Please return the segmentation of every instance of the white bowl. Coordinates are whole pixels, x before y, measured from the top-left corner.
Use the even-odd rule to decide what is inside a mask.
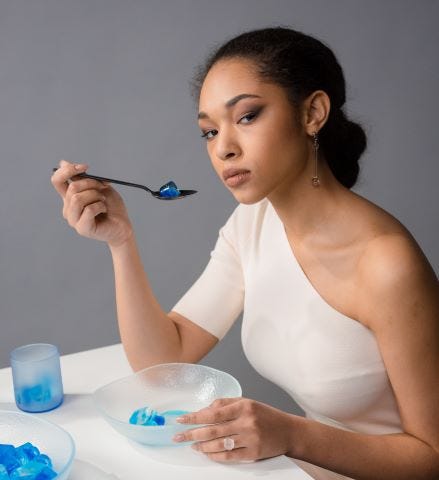
[[[25,413],[10,411],[0,410],[0,443],[7,444],[11,444],[17,447],[27,442],[31,443],[39,449],[41,453],[48,455],[51,459],[53,464],[53,470],[58,474],[55,480],[66,480],[71,470],[75,452],[75,445],[73,439],[69,433],[59,426],[44,419]]]
[[[173,423],[160,426],[146,426],[130,424],[129,419],[132,413],[137,409],[148,406],[161,413],[168,410],[175,410],[196,411],[208,406],[217,398],[238,397],[242,396],[242,390],[238,381],[228,373],[199,364],[177,363],[168,363],[153,366],[108,384],[95,391],[93,395],[95,403],[99,411],[112,427],[120,433],[137,442],[148,445],[175,446],[186,445],[192,442],[175,443],[171,438],[178,432],[193,428],[193,425]]]

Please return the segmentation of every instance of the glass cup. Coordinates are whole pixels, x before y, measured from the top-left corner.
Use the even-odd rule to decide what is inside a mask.
[[[60,361],[58,349],[55,345],[40,343],[22,346],[15,349],[10,353],[15,400],[17,405],[21,410],[34,413],[48,411],[57,407],[63,402],[63,389],[60,365]]]

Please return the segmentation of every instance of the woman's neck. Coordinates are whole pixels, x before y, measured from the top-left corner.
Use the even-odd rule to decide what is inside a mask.
[[[293,184],[285,185],[269,195],[268,199],[273,206],[284,225],[287,235],[299,242],[311,240],[324,241],[333,236],[336,225],[335,221],[340,215],[342,202],[350,192],[347,188],[341,185],[335,178],[326,162],[322,162],[319,166],[319,173],[320,185],[316,187],[312,185],[311,180],[312,175],[307,168],[300,177]]]

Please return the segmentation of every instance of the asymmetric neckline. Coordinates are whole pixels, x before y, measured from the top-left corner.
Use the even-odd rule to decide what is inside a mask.
[[[351,322],[354,322],[364,329],[371,330],[360,322],[352,318],[341,312],[331,305],[320,293],[313,284],[302,267],[296,256],[288,238],[284,225],[271,203],[267,201],[268,207],[272,210],[272,214],[278,224],[280,231],[280,236],[282,240],[282,245],[287,251],[287,257],[290,258],[292,264],[299,273],[303,280],[304,284],[319,300],[323,304],[338,315]]]

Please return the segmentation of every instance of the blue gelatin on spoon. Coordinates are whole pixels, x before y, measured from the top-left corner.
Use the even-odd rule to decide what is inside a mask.
[[[177,197],[180,195],[180,191],[177,186],[172,180],[164,185],[160,188],[160,196],[166,198],[172,198]]]

